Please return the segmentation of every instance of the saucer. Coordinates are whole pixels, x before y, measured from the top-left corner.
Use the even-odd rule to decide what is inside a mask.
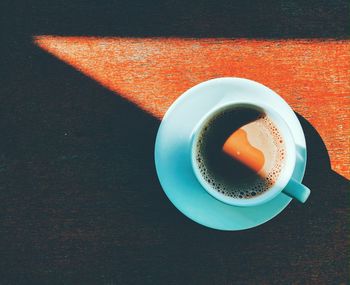
[[[240,207],[229,205],[219,201],[213,197],[204,189],[195,176],[191,163],[191,136],[198,122],[213,108],[222,100],[241,100],[248,96],[257,103],[267,104],[278,112],[287,123],[295,140],[297,152],[296,165],[292,177],[300,183],[304,175],[306,164],[306,146],[304,134],[299,121],[290,106],[276,93],[262,84],[244,78],[217,78],[199,84],[186,91],[169,108],[162,121],[157,134],[155,146],[155,164],[159,180],[165,193],[176,208],[189,218],[198,223],[211,228],[221,230],[244,230],[260,225],[270,220],[277,215],[293,200],[283,193],[278,194],[275,198],[261,205],[246,207]]]

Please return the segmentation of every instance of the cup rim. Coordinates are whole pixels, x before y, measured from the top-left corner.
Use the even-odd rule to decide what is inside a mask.
[[[286,122],[278,112],[265,104],[257,104],[248,100],[244,101],[239,101],[227,102],[222,105],[216,106],[211,110],[199,121],[195,127],[191,137],[191,159],[192,169],[197,179],[205,190],[212,196],[218,200],[227,204],[235,206],[253,206],[265,203],[272,199],[280,193],[281,193],[291,178],[295,167],[296,159],[296,147],[294,139],[290,129]],[[286,145],[285,164],[277,180],[271,188],[263,193],[254,197],[247,199],[234,198],[223,194],[213,189],[206,180],[204,180],[198,168],[196,160],[196,147],[199,134],[207,121],[214,117],[218,113],[234,106],[246,106],[265,112],[272,120],[284,139]],[[275,122],[277,118],[279,122]],[[283,129],[279,126],[282,125]]]

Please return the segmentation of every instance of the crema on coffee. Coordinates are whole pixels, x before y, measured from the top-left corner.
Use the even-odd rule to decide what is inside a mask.
[[[200,131],[195,148],[195,152],[196,162],[201,175],[208,184],[214,189],[224,195],[240,199],[248,199],[261,194],[270,189],[278,178],[283,167],[286,153],[284,141],[278,129],[267,115],[258,110],[244,106],[237,106],[233,107],[229,107],[215,114],[205,122]]]

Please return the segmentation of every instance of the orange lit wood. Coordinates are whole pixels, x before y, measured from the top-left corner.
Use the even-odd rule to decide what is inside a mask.
[[[174,100],[188,88],[202,81],[217,77],[228,76],[244,77],[263,83],[281,95],[296,111],[307,119],[319,132],[327,147],[331,160],[333,170],[349,178],[350,154],[349,138],[350,128],[349,112],[350,106],[350,41],[320,40],[273,40],[219,39],[121,38],[67,37],[51,36],[37,36],[35,41],[40,47],[66,62],[109,89],[116,92],[156,117],[161,118]]]
[[[230,135],[223,145],[222,150],[229,156],[239,161],[257,173],[263,168],[265,162],[265,158],[264,154],[261,150],[256,148],[252,145],[250,143],[248,139],[247,133],[242,127]]]

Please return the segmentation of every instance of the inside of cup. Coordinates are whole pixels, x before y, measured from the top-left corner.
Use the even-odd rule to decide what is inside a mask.
[[[295,162],[295,146],[290,132],[286,124],[283,120],[277,113],[266,106],[258,106],[248,103],[238,103],[222,106],[214,110],[207,115],[198,126],[192,147],[192,161],[195,173],[199,181],[210,194],[222,201],[230,204],[241,205],[258,203],[275,195],[283,189],[289,180],[292,173]],[[274,141],[281,140],[283,143],[283,163],[279,164],[280,167],[267,173],[260,172],[245,163],[244,159],[235,157],[235,152],[231,156],[220,149],[231,135],[237,132],[243,133],[244,130],[262,127],[269,125],[269,121],[273,122],[270,128],[274,128],[271,133],[275,132],[279,137]],[[233,148],[233,151],[244,152],[247,147],[254,150],[254,143],[250,142],[248,133],[248,143],[239,149]],[[229,126],[224,124],[230,122]],[[254,159],[250,159],[255,163]]]

